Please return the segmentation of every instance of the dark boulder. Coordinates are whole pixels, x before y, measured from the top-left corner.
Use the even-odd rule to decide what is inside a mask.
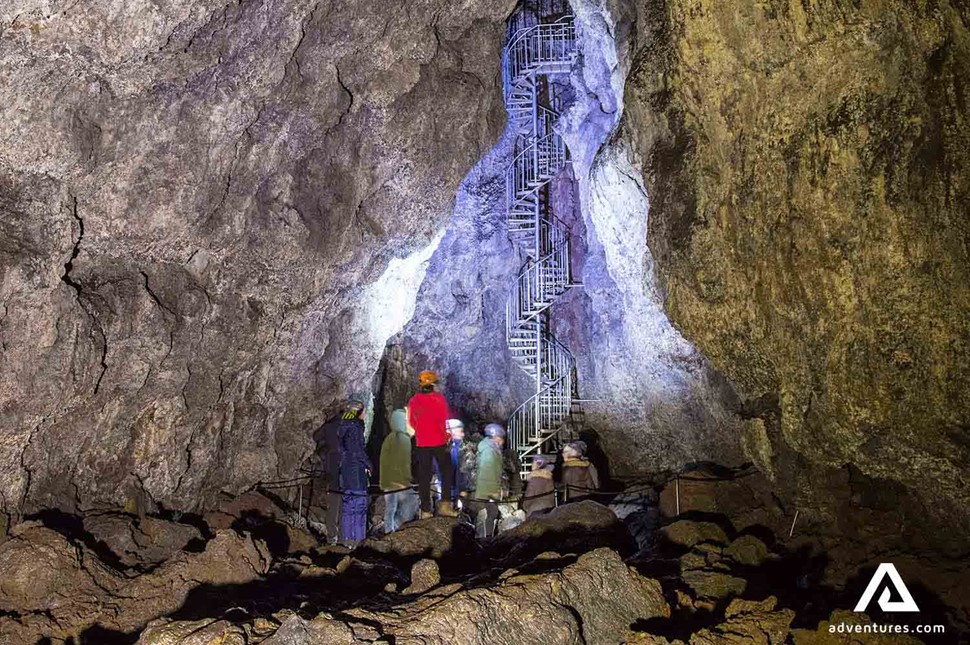
[[[463,571],[474,567],[482,552],[475,538],[474,528],[457,520],[443,517],[435,517],[408,523],[397,531],[379,539],[369,538],[358,545],[354,555],[361,557],[380,557],[396,563],[407,571],[412,564],[422,559],[436,560],[443,571]]]
[[[522,563],[546,551],[555,551],[559,553],[582,553],[597,547],[609,547],[623,554],[631,553],[635,545],[626,527],[608,507],[593,501],[582,501],[561,506],[545,514],[533,517],[514,529],[501,533],[486,547],[493,558],[510,563]]]

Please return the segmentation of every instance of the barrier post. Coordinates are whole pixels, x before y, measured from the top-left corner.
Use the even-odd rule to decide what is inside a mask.
[[[679,474],[675,480],[676,504],[676,516],[680,516],[680,507],[679,484]]]

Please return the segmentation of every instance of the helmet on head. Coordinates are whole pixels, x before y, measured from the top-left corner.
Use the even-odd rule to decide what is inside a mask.
[[[459,429],[464,429],[464,423],[459,419],[448,419],[446,422],[446,428],[449,433]]]
[[[549,459],[544,455],[537,455],[532,459],[532,464],[534,468],[539,469],[544,467],[549,464]]]
[[[345,402],[343,417],[345,419],[354,419],[361,415],[361,414],[365,409],[365,404],[358,400],[353,399]]]
[[[564,446],[563,451],[568,451],[573,453],[580,457],[584,455],[586,450],[586,446],[585,442],[579,441],[575,441],[569,443]]]
[[[499,437],[503,438],[507,435],[501,424],[496,423],[492,423],[485,426],[484,432],[487,437]]]
[[[418,380],[419,381],[419,385],[424,386],[436,384],[439,380],[438,375],[433,371],[427,370],[420,373]]]

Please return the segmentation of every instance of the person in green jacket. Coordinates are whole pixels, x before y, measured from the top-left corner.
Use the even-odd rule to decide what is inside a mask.
[[[419,503],[418,497],[412,489],[411,456],[412,443],[407,424],[407,415],[405,409],[397,409],[392,413],[390,421],[391,431],[382,444],[380,456],[380,485],[385,494],[385,533],[391,533],[399,529],[403,524],[413,520],[417,512]]]
[[[494,535],[495,527],[499,515],[497,503],[503,498],[503,485],[504,463],[503,450],[506,433],[501,425],[494,423],[485,427],[485,437],[479,444],[477,454],[477,467],[475,497],[479,505],[479,517],[480,519],[482,506],[485,511],[484,521],[477,521],[479,537],[490,537]]]

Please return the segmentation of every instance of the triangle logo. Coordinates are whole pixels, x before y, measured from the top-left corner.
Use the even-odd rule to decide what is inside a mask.
[[[892,601],[888,584],[884,589],[877,602],[880,608],[886,612],[919,612],[918,607],[894,565],[890,563],[881,563],[874,574],[860,599],[854,609],[855,612],[864,612],[868,606],[884,579],[888,576],[889,581],[896,591],[901,600]]]

